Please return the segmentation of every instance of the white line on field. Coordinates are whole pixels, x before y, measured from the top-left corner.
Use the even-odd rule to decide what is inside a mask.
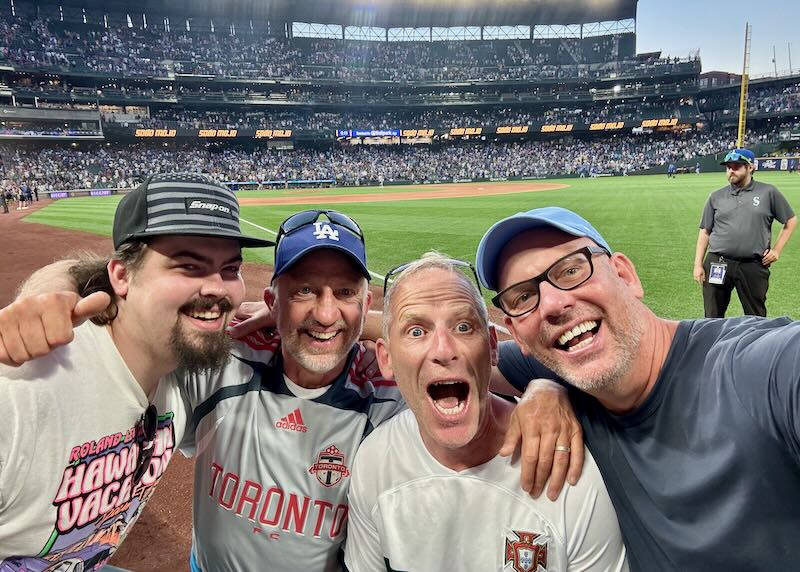
[[[277,236],[277,232],[242,218],[239,218],[241,222],[248,224],[263,231],[271,234]],[[496,330],[506,335],[510,335],[508,329],[501,325],[493,322],[489,323],[494,326]],[[382,281],[385,280],[385,276],[374,272],[370,270],[370,275],[377,279]]]

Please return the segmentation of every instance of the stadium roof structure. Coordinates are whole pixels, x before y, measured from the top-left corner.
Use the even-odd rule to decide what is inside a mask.
[[[38,4],[57,4],[64,7],[89,8],[111,12],[140,12],[179,16],[210,16],[236,20],[254,18],[285,22],[307,22],[361,26],[396,27],[524,25],[560,25],[635,19],[638,0],[143,0],[133,3],[123,0],[38,0]]]

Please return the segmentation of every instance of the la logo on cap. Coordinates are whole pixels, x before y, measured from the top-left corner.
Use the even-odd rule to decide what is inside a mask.
[[[332,229],[329,223],[316,221],[318,222],[314,222],[315,232],[314,230],[314,235],[317,240],[330,239],[330,240],[339,241],[339,231]]]

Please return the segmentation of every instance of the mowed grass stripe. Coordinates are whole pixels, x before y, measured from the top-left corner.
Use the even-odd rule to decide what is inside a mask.
[[[364,227],[371,270],[380,274],[433,248],[453,256],[473,260],[480,237],[494,222],[513,213],[538,207],[556,205],[574,210],[589,219],[603,234],[614,249],[626,253],[636,265],[645,289],[645,301],[659,314],[676,319],[702,316],[701,288],[692,281],[692,265],[701,212],[708,195],[726,182],[723,173],[681,175],[676,180],[660,176],[623,177],[554,181],[572,185],[567,189],[507,195],[370,203],[327,204],[322,196],[316,205],[285,205],[243,206],[242,218],[274,231],[286,216],[309,208],[335,208],[352,216]],[[61,200],[26,219],[75,229],[77,224],[87,224],[82,230],[110,235],[116,197]],[[770,315],[800,315],[800,291],[794,284],[800,265],[800,236],[795,236],[773,269],[768,304]],[[776,185],[786,196],[795,209],[800,211],[800,176],[786,173],[758,173],[757,179]],[[272,263],[272,249],[247,249],[246,260]],[[335,189],[336,195],[386,191],[395,192],[400,188]],[[239,197],[276,196],[274,191],[255,193],[241,192]],[[242,226],[246,233],[275,238],[246,224]],[[741,308],[734,296],[729,315],[741,315]],[[775,236],[781,226],[775,224]],[[435,186],[422,186],[429,191]]]

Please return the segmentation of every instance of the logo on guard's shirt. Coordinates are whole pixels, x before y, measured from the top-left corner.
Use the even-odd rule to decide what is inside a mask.
[[[547,538],[538,533],[511,530],[513,537],[506,535],[505,550],[504,570],[508,570],[509,563],[511,565],[510,569],[516,572],[541,572],[547,570]]]
[[[339,241],[339,232],[331,227],[329,223],[319,221],[314,223],[315,230],[313,234],[317,240],[327,239],[337,241]]]
[[[753,201],[753,205],[754,207],[758,207],[760,204],[760,197],[758,196],[754,196],[752,200]]]
[[[289,431],[301,432],[305,433],[308,429],[304,422],[300,409],[296,408],[294,411],[283,417],[275,423],[275,427]]]
[[[336,446],[332,445],[319,453],[317,462],[309,468],[309,473],[314,474],[319,482],[326,487],[332,487],[339,483],[343,477],[347,477],[351,474],[345,464],[345,456]]]
[[[221,214],[232,218],[232,213],[231,208],[223,204],[215,202],[195,199],[191,200],[187,199],[187,214],[203,214],[207,215],[212,214]]]

